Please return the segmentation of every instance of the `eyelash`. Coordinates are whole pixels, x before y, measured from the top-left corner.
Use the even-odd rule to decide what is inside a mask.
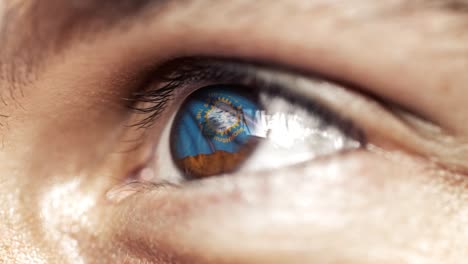
[[[258,69],[264,66],[257,66],[251,63],[205,58],[192,57],[173,60],[156,69],[146,83],[146,87],[136,92],[128,99],[128,107],[138,114],[143,115],[143,118],[131,125],[132,127],[143,128],[150,128],[165,110],[169,104],[174,98],[175,91],[187,86],[197,86],[195,90],[204,86],[199,83],[236,85],[255,89],[273,96],[283,97],[292,103],[303,107],[311,113],[319,115],[326,123],[330,123],[337,126],[341,131],[352,137],[365,145],[366,141],[365,135],[362,130],[358,129],[352,121],[331,110],[317,99],[305,98],[302,96],[294,93],[282,85],[265,79],[257,74]]]
[[[153,125],[154,121],[162,114],[168,103],[173,99],[174,91],[179,88],[189,83],[205,81],[218,81],[222,80],[227,81],[227,70],[220,67],[215,67],[214,64],[210,65],[207,60],[195,58],[184,58],[171,61],[158,68],[155,72],[152,72],[151,76],[145,84],[146,88],[133,93],[131,97],[127,99],[129,108],[140,114],[148,115],[146,117],[131,126],[147,128]],[[151,84],[157,84],[156,86]]]

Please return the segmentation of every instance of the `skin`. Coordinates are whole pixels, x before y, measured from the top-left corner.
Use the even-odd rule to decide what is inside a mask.
[[[464,263],[468,254],[468,147],[468,109],[465,103],[468,99],[468,14],[463,11],[463,0],[450,7],[448,1],[299,0],[269,1],[217,1],[197,0],[147,6],[143,12],[122,18],[123,22],[92,29],[86,16],[76,17],[71,31],[61,36],[50,23],[50,10],[62,11],[54,1],[42,1],[41,9],[29,9],[36,1],[1,1],[3,35],[1,44],[0,115],[0,262],[9,263],[424,263]],[[143,164],[168,123],[168,118],[178,103],[147,132],[142,149],[127,153],[125,139],[143,136],[125,125],[135,116],[122,99],[135,90],[143,68],[163,63],[171,58],[196,55],[235,58],[288,66],[306,74],[311,72],[350,83],[346,96],[332,93],[325,97],[366,132],[370,143],[367,148],[266,172],[242,172],[175,187],[158,188],[141,184],[127,193],[122,185],[132,169]],[[108,199],[110,189],[123,196],[116,200]],[[56,12],[62,21],[69,17],[67,13]],[[32,16],[40,24],[28,23]],[[54,46],[55,36],[60,42]]]

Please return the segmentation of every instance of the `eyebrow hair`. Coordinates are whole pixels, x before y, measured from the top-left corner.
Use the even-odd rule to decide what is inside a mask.
[[[129,18],[136,17],[144,11],[161,4],[171,2],[168,0],[70,0],[66,1],[62,0],[35,0],[29,8],[29,14],[32,15],[34,24],[47,24],[46,26],[60,23],[64,30],[70,29],[79,24],[94,23],[93,26],[112,26],[120,22],[127,21]],[[51,18],[50,13],[54,9],[55,16]],[[42,22],[46,19],[46,23]]]
[[[439,8],[459,13],[468,13],[468,1],[466,0],[421,0],[422,5],[425,1],[427,5],[432,5],[436,8]]]
[[[47,35],[48,40],[51,36],[55,36],[59,40],[64,40],[71,35],[72,31],[85,28],[89,31],[94,31],[105,30],[119,24],[131,23],[141,19],[141,14],[150,10],[153,11],[157,7],[161,7],[168,4],[201,1],[208,1],[205,0],[116,0],[34,0],[26,9],[28,10],[23,17],[29,16],[31,29],[39,33],[43,36]],[[466,13],[468,16],[468,0],[399,0],[402,8],[412,8],[417,10],[426,9],[432,9],[449,11],[455,13]],[[50,15],[53,10],[53,16]]]
[[[39,62],[52,51],[59,51],[78,38],[82,41],[91,39],[93,34],[89,34],[116,28],[120,26],[124,29],[126,25],[142,22],[157,15],[159,10],[164,10],[164,6],[171,4],[187,3],[206,0],[35,0],[33,1],[16,1],[6,5],[3,19],[4,23],[0,23],[0,74],[0,80],[7,79],[13,84],[24,79],[17,73],[19,67],[24,74],[32,72]],[[447,11],[468,16],[468,0],[398,0],[398,10],[412,10],[431,9]],[[394,0],[388,0],[390,4]]]
[[[73,32],[80,31],[81,35],[87,31],[98,31],[111,28],[118,24],[130,23],[134,21],[133,17],[138,17],[145,11],[165,3],[174,2],[169,0],[35,0],[30,2],[24,1],[19,1],[15,4],[8,6],[5,17],[6,22],[4,27],[0,30],[2,40],[8,41],[9,32],[10,34],[14,29],[15,33],[20,33],[27,42],[27,36],[34,38],[34,43],[61,41],[65,42],[71,37]]]
[[[94,0],[36,0],[32,1],[18,1],[17,7],[9,8],[14,15],[15,10],[28,10],[19,18],[29,22],[29,24],[22,23],[23,28],[29,28],[34,33],[35,41],[40,42],[45,36],[50,43],[50,37],[54,36],[59,43],[67,40],[73,31],[96,31],[105,30],[113,27],[118,24],[123,25],[127,23],[131,23],[141,19],[141,14],[150,10],[154,11],[156,7],[162,7],[168,4],[193,2],[206,0]],[[468,16],[468,0],[399,0],[399,4],[403,9],[408,8],[412,8],[417,10],[424,9],[431,9],[444,10],[457,13],[466,13]],[[9,34],[1,34],[6,37]]]

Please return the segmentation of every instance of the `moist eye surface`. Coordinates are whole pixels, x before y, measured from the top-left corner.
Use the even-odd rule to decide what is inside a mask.
[[[320,156],[335,154],[342,151],[359,148],[362,143],[356,135],[353,126],[343,127],[343,121],[330,112],[324,107],[312,102],[307,107],[298,101],[279,94],[273,94],[264,90],[233,85],[214,85],[201,88],[189,96],[182,105],[174,120],[169,141],[173,161],[183,178],[191,180],[220,175],[228,174],[241,170],[252,171],[274,169],[312,160]]]
[[[239,87],[224,85],[204,87],[189,96],[179,111],[174,122],[171,135],[171,146],[173,158],[177,166],[188,179],[200,178],[233,172],[243,164],[258,144],[256,133],[258,118],[255,117],[264,109],[254,94],[249,93]]]
[[[140,167],[152,169],[151,177],[140,177],[139,169],[135,178],[157,183],[182,183],[187,180],[196,180],[208,177],[279,169],[310,161],[323,156],[330,156],[345,151],[358,149],[366,146],[364,131],[353,122],[353,118],[335,106],[336,102],[323,99],[326,90],[328,94],[343,88],[318,77],[303,76],[294,72],[252,63],[200,58],[196,59],[172,61],[160,67],[152,74],[150,86],[137,92],[132,98],[132,108],[143,116],[137,124],[139,128],[150,129],[162,112],[171,117],[165,126],[158,124],[163,127],[159,140],[148,163]],[[308,94],[308,90],[317,92]]]

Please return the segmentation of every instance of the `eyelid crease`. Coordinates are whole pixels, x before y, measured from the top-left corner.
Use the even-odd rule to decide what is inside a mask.
[[[300,75],[288,74],[285,72],[271,72],[267,70],[259,70],[258,75],[264,75],[260,78],[268,80],[273,83],[279,83],[283,82],[285,87],[290,86],[294,86],[295,90],[300,94],[306,94],[310,97],[315,98],[321,98],[325,104],[334,111],[341,113],[346,112],[347,115],[353,116],[365,109],[373,113],[371,118],[377,122],[385,121],[388,125],[387,129],[392,127],[400,133],[405,136],[406,141],[401,144],[396,141],[405,140],[400,138],[393,133],[386,136],[389,141],[394,140],[403,149],[413,154],[435,163],[439,166],[459,173],[468,171],[468,168],[464,159],[468,154],[467,144],[458,140],[448,131],[438,124],[395,103],[386,101],[371,94],[363,93],[360,88],[352,85],[340,85],[340,82],[334,82],[324,78],[305,77]],[[354,121],[360,126],[369,129],[373,126],[380,127],[379,132],[386,133],[379,124],[368,125]],[[341,106],[337,108],[337,105],[343,104],[343,102],[348,102],[346,107]],[[312,90],[310,86],[311,82],[314,86]],[[354,108],[361,109],[357,112]],[[357,113],[351,114],[352,111]]]
[[[468,175],[468,167],[466,164],[466,158],[468,155],[468,143],[467,139],[461,140],[452,135],[438,126],[426,120],[416,117],[402,109],[395,107],[390,111],[402,124],[416,134],[420,140],[419,142],[420,152],[425,154],[426,158],[437,166],[445,171],[449,171],[455,174]]]

